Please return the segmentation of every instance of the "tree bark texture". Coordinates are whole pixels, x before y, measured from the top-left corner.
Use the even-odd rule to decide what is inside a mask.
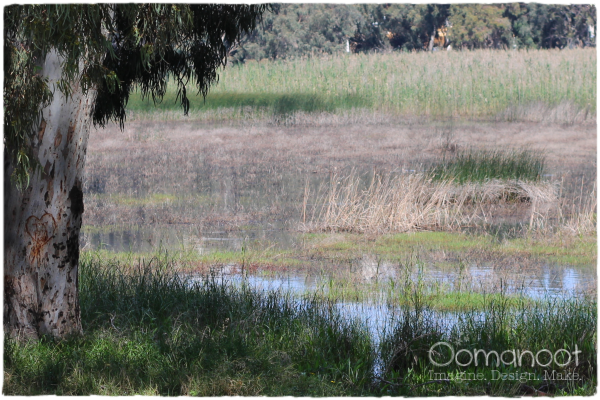
[[[82,180],[91,116],[91,109],[94,93],[90,91],[84,95],[80,87],[74,87],[71,96],[67,99],[56,87],[56,81],[61,78],[60,59],[54,52],[46,56],[41,73],[49,78],[50,89],[54,89],[53,102],[43,110],[38,129],[32,141],[34,155],[42,167],[30,176],[30,186],[21,192],[11,183],[10,176],[15,166],[5,160],[4,181],[4,326],[6,334],[35,338],[46,335],[60,338],[82,332],[78,292],[79,237],[84,207],[83,203]]]

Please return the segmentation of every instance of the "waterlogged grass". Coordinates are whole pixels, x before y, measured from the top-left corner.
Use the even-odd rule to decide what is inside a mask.
[[[317,283],[317,289],[315,293],[321,298],[333,301],[343,301],[367,303],[383,303],[397,307],[407,307],[413,306],[415,291],[412,283],[406,282],[398,282],[388,279],[383,279],[379,282],[372,283],[358,282],[348,279],[330,278]],[[446,285],[430,284],[422,283],[417,292],[422,303],[427,304],[428,309],[440,312],[461,312],[475,310],[485,310],[487,304],[491,301],[505,301],[506,309],[514,309],[535,301],[520,294],[489,293],[453,290]]]
[[[526,303],[532,303],[533,301],[521,295],[505,295],[501,293],[480,293],[457,291],[452,292],[440,292],[424,296],[424,300],[431,308],[436,310],[453,312],[475,310],[484,310],[489,302],[506,301],[507,309],[515,309],[521,307]]]
[[[463,150],[452,156],[446,157],[439,163],[432,167],[430,172],[435,180],[452,180],[461,184],[468,182],[483,182],[494,179],[505,180],[514,180],[537,181],[541,179],[545,171],[545,160],[543,154],[538,154],[528,150],[517,151],[487,150],[471,150]]]
[[[90,200],[102,203],[110,204],[115,206],[134,207],[147,207],[167,205],[178,206],[184,205],[190,207],[213,206],[219,202],[215,195],[197,194],[189,194],[183,195],[176,193],[148,193],[142,196],[137,196],[124,193],[112,193],[108,194],[102,193],[94,193],[90,195]]]
[[[512,310],[507,307],[508,298],[489,298],[483,310],[456,314],[456,321],[448,332],[448,325],[427,313],[427,307],[417,307],[400,313],[393,328],[380,345],[384,362],[385,387],[389,394],[420,396],[449,394],[519,396],[540,391],[539,395],[590,395],[596,393],[596,346],[597,334],[595,326],[597,318],[596,302],[591,299],[549,300],[532,303],[524,303]],[[529,351],[536,356],[540,350],[545,357],[533,361],[529,354],[519,358],[517,351],[522,352]],[[437,346],[432,354],[433,361],[446,366],[434,365],[429,359],[429,350],[439,341],[447,344]],[[495,351],[498,356],[508,350],[502,361],[493,355],[489,357],[490,364],[485,366],[485,357]],[[510,359],[511,351],[517,356]],[[407,386],[415,390],[409,393]],[[474,361],[477,357],[478,366]]]
[[[127,269],[136,268],[149,262],[168,263],[182,273],[194,276],[205,274],[214,274],[220,281],[230,281],[235,276],[252,276],[283,283],[285,288],[286,277],[297,278],[306,274],[304,287],[295,287],[295,296],[299,298],[305,295],[313,295],[324,301],[345,301],[371,303],[383,302],[394,306],[408,306],[412,300],[413,280],[428,274],[421,262],[413,257],[399,259],[400,264],[393,267],[397,272],[397,276],[393,278],[385,275],[385,269],[391,265],[384,263],[381,269],[382,277],[374,276],[365,279],[360,277],[360,271],[353,270],[351,263],[356,263],[356,259],[348,258],[348,265],[338,264],[334,267],[320,267],[306,268],[307,261],[292,250],[285,251],[270,249],[261,251],[249,249],[242,251],[217,251],[206,254],[199,254],[193,251],[115,252],[104,250],[85,252],[85,256],[123,266]],[[478,292],[474,292],[468,277],[459,275],[450,284],[429,280],[425,282],[421,280],[419,290],[432,310],[452,312],[483,308],[486,301],[501,296],[509,300],[507,304],[511,307],[527,300],[522,293],[502,294],[490,292],[477,288]],[[337,255],[336,263],[345,262],[344,258]],[[456,269],[454,265],[448,265],[449,272]]]
[[[100,201],[109,202],[118,206],[138,207],[143,206],[151,206],[169,204],[181,198],[172,194],[156,193],[151,193],[145,196],[141,197],[130,196],[120,193],[116,194],[94,194],[94,200]]]
[[[166,257],[179,267],[183,268],[188,272],[205,272],[211,270],[218,271],[221,266],[235,266],[238,270],[246,272],[255,272],[259,269],[266,270],[272,269],[281,271],[293,269],[302,263],[301,257],[293,250],[285,250],[269,246],[265,247],[246,243],[240,251],[220,249],[200,253],[191,248],[186,248],[183,244],[181,250],[172,251],[162,250],[121,252],[104,249],[97,249],[86,253],[99,259],[108,260],[127,265],[137,265],[138,261],[149,261],[153,259],[162,259]]]
[[[505,242],[501,247],[501,251],[506,253],[535,258],[548,261],[559,265],[588,266],[597,264],[597,244],[596,237],[564,238],[558,237],[551,241],[540,241],[524,238],[518,238]]]
[[[521,237],[498,240],[495,236],[487,235],[470,234],[459,232],[414,232],[408,233],[381,235],[371,238],[358,234],[341,234],[313,233],[303,235],[304,243],[312,257],[352,259],[364,253],[376,254],[383,259],[393,262],[402,262],[407,254],[418,254],[425,255],[440,252],[447,253],[448,258],[456,258],[457,262],[466,257],[474,259],[478,258],[485,259],[513,256],[559,265],[590,266],[597,262],[597,247],[595,235],[578,237],[556,235],[552,238]]]
[[[205,102],[201,96],[191,96],[191,110],[223,108],[267,108],[276,114],[298,111],[333,111],[337,109],[364,108],[400,115],[438,117],[499,118],[505,120],[527,119],[544,113],[546,107],[563,106],[565,115],[555,115],[554,119],[569,118],[566,114],[583,110],[591,116],[596,111],[596,54],[593,48],[580,50],[491,51],[483,50],[469,52],[405,53],[342,55],[331,57],[268,61],[228,67],[221,71],[219,83],[212,89]],[[151,101],[143,101],[135,93],[130,99],[128,107],[134,111],[150,112],[155,109]],[[178,108],[175,101],[175,85],[170,85],[164,100],[156,108],[163,111]]]
[[[417,284],[403,287],[411,296],[405,307],[393,307],[385,314],[390,318],[377,344],[361,320],[342,314],[334,299],[325,300],[316,295],[298,298],[281,291],[258,291],[246,285],[234,286],[222,284],[213,279],[192,282],[181,277],[176,264],[166,254],[138,264],[136,268],[101,259],[90,253],[84,253],[81,260],[80,279],[80,299],[84,336],[58,341],[45,338],[38,342],[20,342],[5,336],[4,349],[4,395],[58,394],[63,395],[185,395],[364,396],[396,395],[411,396],[438,395],[518,395],[524,393],[520,382],[493,379],[490,368],[475,367],[469,364],[464,350],[457,361],[445,367],[433,368],[427,353],[433,344],[444,340],[457,349],[495,351],[516,350],[580,351],[577,362],[558,358],[560,364],[547,367],[524,365],[517,370],[533,374],[522,383],[555,395],[590,395],[596,391],[596,303],[594,298],[558,299],[533,302],[519,301],[501,294],[484,298],[482,308],[444,315],[432,313],[430,300]],[[488,379],[480,381],[454,380],[432,382],[433,374],[484,373]],[[562,374],[578,373],[578,380],[543,379],[552,370]],[[503,364],[493,368],[501,373],[516,372],[513,366]],[[442,351],[432,354],[440,363],[447,354]]]

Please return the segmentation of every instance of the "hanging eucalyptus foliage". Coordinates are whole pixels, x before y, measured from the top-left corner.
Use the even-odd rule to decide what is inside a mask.
[[[27,187],[30,175],[37,166],[32,151],[32,138],[40,121],[41,109],[50,104],[56,90],[67,96],[77,87],[85,93],[91,89],[96,92],[92,109],[94,124],[103,126],[111,120],[123,125],[126,117],[125,108],[131,91],[138,88],[145,97],[150,97],[156,102],[163,98],[169,78],[177,83],[178,100],[185,114],[189,110],[188,83],[205,96],[210,86],[218,80],[217,69],[225,63],[229,46],[238,40],[242,33],[247,33],[254,28],[260,15],[271,6],[266,5],[164,4],[87,4],[81,5],[59,4],[55,5],[12,5],[4,8],[4,69],[5,73],[4,104],[5,114],[4,127],[5,159],[15,167],[10,179],[21,189]],[[61,58],[61,77],[54,83],[39,74],[47,54],[54,50]]]

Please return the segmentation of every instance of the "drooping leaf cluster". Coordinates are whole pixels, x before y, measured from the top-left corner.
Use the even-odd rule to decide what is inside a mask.
[[[277,59],[306,56],[315,53],[331,54],[345,52],[347,40],[355,52],[362,51],[393,49],[406,51],[428,50],[431,38],[439,27],[447,27],[448,42],[454,49],[505,48],[558,48],[595,45],[596,9],[594,5],[551,5],[531,3],[507,3],[503,4],[288,4],[279,5],[277,12],[269,15],[262,24],[251,35],[244,37],[233,59],[238,62],[248,59]],[[589,26],[594,29],[594,34],[590,33]]]
[[[112,120],[123,124],[126,117],[125,109],[130,93],[137,88],[144,95],[158,102],[163,98],[169,78],[177,83],[178,100],[186,114],[189,108],[188,84],[193,84],[203,96],[218,78],[217,69],[225,63],[229,47],[239,39],[240,35],[251,31],[268,5],[168,4],[103,4],[65,5],[17,5],[5,7],[4,20],[5,87],[4,92],[5,119],[4,124],[5,158],[14,166],[13,181],[21,187],[26,186],[29,172],[34,163],[31,151],[31,140],[40,117],[42,108],[50,103],[56,90],[68,96],[77,84],[84,92],[94,90],[93,122],[101,126]],[[62,76],[57,82],[50,82],[40,74],[46,55],[54,51],[60,56]]]

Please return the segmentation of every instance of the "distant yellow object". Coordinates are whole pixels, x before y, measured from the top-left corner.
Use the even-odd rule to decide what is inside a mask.
[[[448,27],[444,26],[442,27],[437,29],[437,34],[435,38],[434,39],[434,47],[444,48],[446,45],[448,41],[447,40],[447,28]]]
[[[448,27],[447,25],[437,29],[435,39],[434,37],[433,47],[444,48],[448,46],[450,42],[447,37],[448,35]],[[399,35],[391,31],[387,31],[386,36],[390,41],[396,38]],[[424,48],[427,49],[429,45],[429,42],[425,42]]]

